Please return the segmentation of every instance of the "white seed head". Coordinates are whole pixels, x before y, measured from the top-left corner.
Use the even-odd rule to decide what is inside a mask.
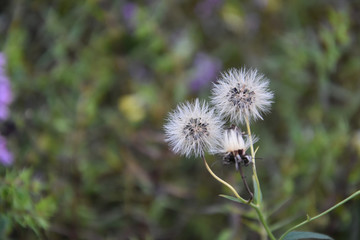
[[[243,68],[241,69],[232,69],[222,74],[220,78],[213,88],[211,102],[216,108],[220,115],[231,118],[229,120],[238,123],[244,123],[247,117],[249,121],[253,120],[262,119],[261,113],[269,112],[273,97],[273,93],[269,89],[269,80],[264,77],[265,76],[252,69],[248,70]]]
[[[236,127],[225,130],[223,133],[223,136],[220,143],[212,152],[215,153],[220,153],[224,154],[229,153],[236,152],[240,150],[244,150],[244,152],[251,146],[250,138],[245,135],[242,134],[237,127]],[[253,144],[257,142],[258,138],[254,136],[252,138],[252,142]]]
[[[173,152],[189,157],[190,155],[203,156],[205,152],[219,144],[219,140],[222,135],[222,129],[223,123],[220,117],[216,115],[214,110],[207,105],[205,101],[201,102],[197,99],[193,102],[188,102],[178,105],[174,111],[170,113],[167,122],[164,126],[166,140],[169,144]]]

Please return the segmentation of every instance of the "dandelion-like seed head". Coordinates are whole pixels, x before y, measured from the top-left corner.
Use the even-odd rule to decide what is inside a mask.
[[[218,145],[215,149],[214,153],[220,153],[225,154],[233,152],[237,152],[240,150],[246,152],[246,150],[250,147],[251,143],[249,138],[236,127],[232,127],[228,129],[227,129],[223,132],[223,136],[221,139],[220,145]],[[258,141],[258,138],[253,136],[252,140],[253,144]]]
[[[243,133],[235,126],[224,131],[222,139],[220,143],[212,152],[215,153],[219,153],[223,155],[223,163],[228,164],[235,163],[236,168],[238,168],[238,164],[242,164],[246,166],[253,160],[250,155],[246,154],[246,150],[251,146],[251,142],[249,137],[248,137]],[[254,137],[252,143],[258,142],[258,138]]]
[[[204,152],[215,147],[219,142],[219,140],[222,135],[222,130],[223,122],[207,104],[196,99],[194,102],[188,102],[178,105],[174,111],[170,113],[167,122],[164,127],[165,131],[166,139],[173,151],[187,157],[191,155],[199,156],[203,156]]]
[[[252,69],[249,70],[243,69],[231,69],[223,74],[214,87],[212,91],[212,97],[211,101],[221,115],[228,117],[236,123],[244,123],[246,118],[253,120],[262,119],[261,114],[269,111],[272,102],[273,94],[269,89],[269,82],[263,75]]]

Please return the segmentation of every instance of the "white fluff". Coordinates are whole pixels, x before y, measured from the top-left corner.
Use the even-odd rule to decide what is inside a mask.
[[[223,154],[227,153],[236,152],[239,150],[243,150],[245,151],[250,147],[251,143],[249,137],[244,136],[238,129],[237,127],[229,129],[228,129],[224,131],[223,136],[220,143],[212,152],[215,153],[219,153]],[[254,136],[253,136],[252,140],[253,144],[257,142],[258,138]]]
[[[249,121],[253,120],[262,119],[261,114],[269,111],[272,102],[273,94],[269,89],[269,80],[255,70],[242,68],[243,69],[231,69],[223,74],[216,84],[214,84],[211,101],[221,116],[230,118],[230,121],[237,123],[244,123],[247,117]]]
[[[223,122],[219,116],[215,114],[214,110],[208,106],[205,101],[200,102],[197,98],[194,102],[188,102],[178,105],[174,111],[170,113],[166,123],[164,127],[166,138],[165,140],[168,142],[173,152],[189,157],[190,155],[203,156],[204,152],[208,151],[218,145],[219,141],[222,136],[222,130]]]

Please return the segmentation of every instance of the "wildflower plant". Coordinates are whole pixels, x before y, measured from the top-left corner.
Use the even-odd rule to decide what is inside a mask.
[[[259,139],[252,134],[250,125],[251,121],[263,119],[263,114],[268,113],[273,101],[273,94],[269,88],[269,80],[255,69],[232,69],[222,74],[220,79],[214,84],[212,91],[211,102],[214,108],[209,107],[207,103],[198,99],[193,102],[188,102],[181,104],[170,114],[164,127],[166,139],[173,152],[190,157],[191,155],[202,158],[209,173],[218,181],[230,189],[235,197],[227,195],[219,195],[230,200],[251,206],[257,214],[259,221],[263,227],[259,232],[264,239],[278,240],[315,239],[333,239],[325,234],[309,232],[298,232],[294,230],[324,215],[360,194],[359,190],[329,209],[313,217],[308,216],[303,222],[290,227],[280,237],[275,237],[269,225],[264,206],[259,180],[257,175],[255,157],[258,148],[254,149],[254,145]],[[236,169],[241,175],[245,188],[250,196],[247,200],[239,195],[232,185],[216,175],[209,166],[205,157],[205,153],[214,154],[222,156],[223,164],[234,164]],[[252,166],[252,174],[253,192],[249,186],[243,173],[242,167]],[[225,123],[227,119],[232,126],[225,129]],[[242,132],[239,124],[245,125],[246,131]],[[246,153],[250,148],[250,154]]]
[[[6,74],[6,58],[5,54],[0,52],[0,122],[6,120],[9,116],[9,106],[13,99],[13,97],[11,89],[11,85],[8,77]],[[0,135],[0,163],[5,166],[10,166],[13,162],[13,155],[9,150],[8,151],[6,138]]]

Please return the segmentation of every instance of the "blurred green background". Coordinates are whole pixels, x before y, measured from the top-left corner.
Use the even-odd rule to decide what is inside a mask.
[[[260,137],[257,168],[270,221],[277,237],[284,232],[288,223],[297,222],[326,209],[360,188],[360,40],[360,1],[262,0],[249,1],[225,0],[126,1],[92,0],[87,1],[1,0],[0,5],[0,50],[7,55],[7,72],[12,84],[14,95],[9,122],[17,127],[5,137],[15,157],[14,165],[8,167],[0,166],[0,239],[132,239],[259,239],[254,212],[244,205],[237,205],[219,197],[221,193],[230,193],[211,177],[199,159],[187,159],[174,155],[165,144],[162,127],[168,112],[180,102],[198,97],[208,99],[212,83],[222,71],[232,67],[255,67],[270,79],[275,98],[271,113],[253,124],[253,132]],[[322,232],[336,239],[360,240],[360,198],[354,200],[301,229]],[[216,174],[235,184],[245,197],[240,177],[231,166],[222,166],[220,156],[209,156],[208,160]],[[1,122],[1,129],[5,133],[7,124]],[[252,172],[247,168],[248,179]]]

